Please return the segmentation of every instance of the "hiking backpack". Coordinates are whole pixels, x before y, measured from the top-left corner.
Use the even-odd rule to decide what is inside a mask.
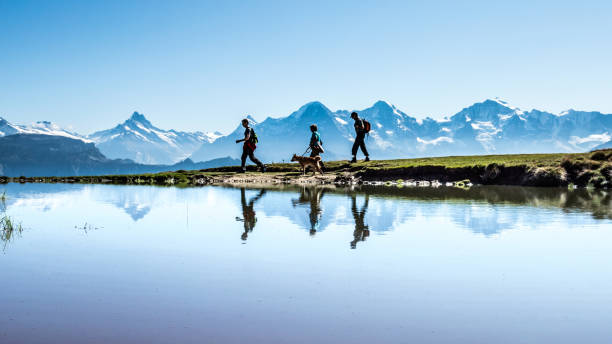
[[[364,119],[363,120],[364,132],[367,133],[369,133],[371,129],[371,125],[370,122]]]
[[[250,127],[251,131],[249,140],[251,144],[256,144],[258,143],[258,139],[257,135],[252,127],[251,129]]]

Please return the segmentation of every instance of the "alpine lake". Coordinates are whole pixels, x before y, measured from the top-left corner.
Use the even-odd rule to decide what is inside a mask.
[[[363,186],[352,187],[235,185],[184,188],[143,186],[8,183],[0,186],[3,225],[0,246],[0,343],[612,343],[612,192],[608,190],[475,186],[470,188]]]

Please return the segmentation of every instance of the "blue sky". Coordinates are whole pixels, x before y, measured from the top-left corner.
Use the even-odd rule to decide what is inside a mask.
[[[165,129],[230,131],[246,113],[258,118],[286,116],[308,101],[319,100],[333,109],[364,109],[379,99],[387,100],[412,116],[440,118],[486,98],[500,97],[524,109],[536,108],[556,112],[571,108],[612,113],[612,1],[465,1],[329,1],[275,2],[225,1],[0,1],[0,116],[18,124],[47,119],[85,134],[110,127],[126,119],[135,110],[143,113],[155,124]]]

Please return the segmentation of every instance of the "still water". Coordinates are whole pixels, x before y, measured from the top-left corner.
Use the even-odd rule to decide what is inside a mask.
[[[288,187],[238,188],[223,187],[177,188],[131,186],[39,184],[1,184],[0,193],[7,192],[3,213],[24,228],[0,242],[0,343],[451,343],[612,343],[612,202],[610,193],[582,190],[507,187],[437,188],[366,187],[349,189]]]

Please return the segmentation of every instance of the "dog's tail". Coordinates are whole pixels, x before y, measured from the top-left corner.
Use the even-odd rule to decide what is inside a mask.
[[[316,156],[314,157],[316,161],[321,161],[321,157],[320,156]]]

